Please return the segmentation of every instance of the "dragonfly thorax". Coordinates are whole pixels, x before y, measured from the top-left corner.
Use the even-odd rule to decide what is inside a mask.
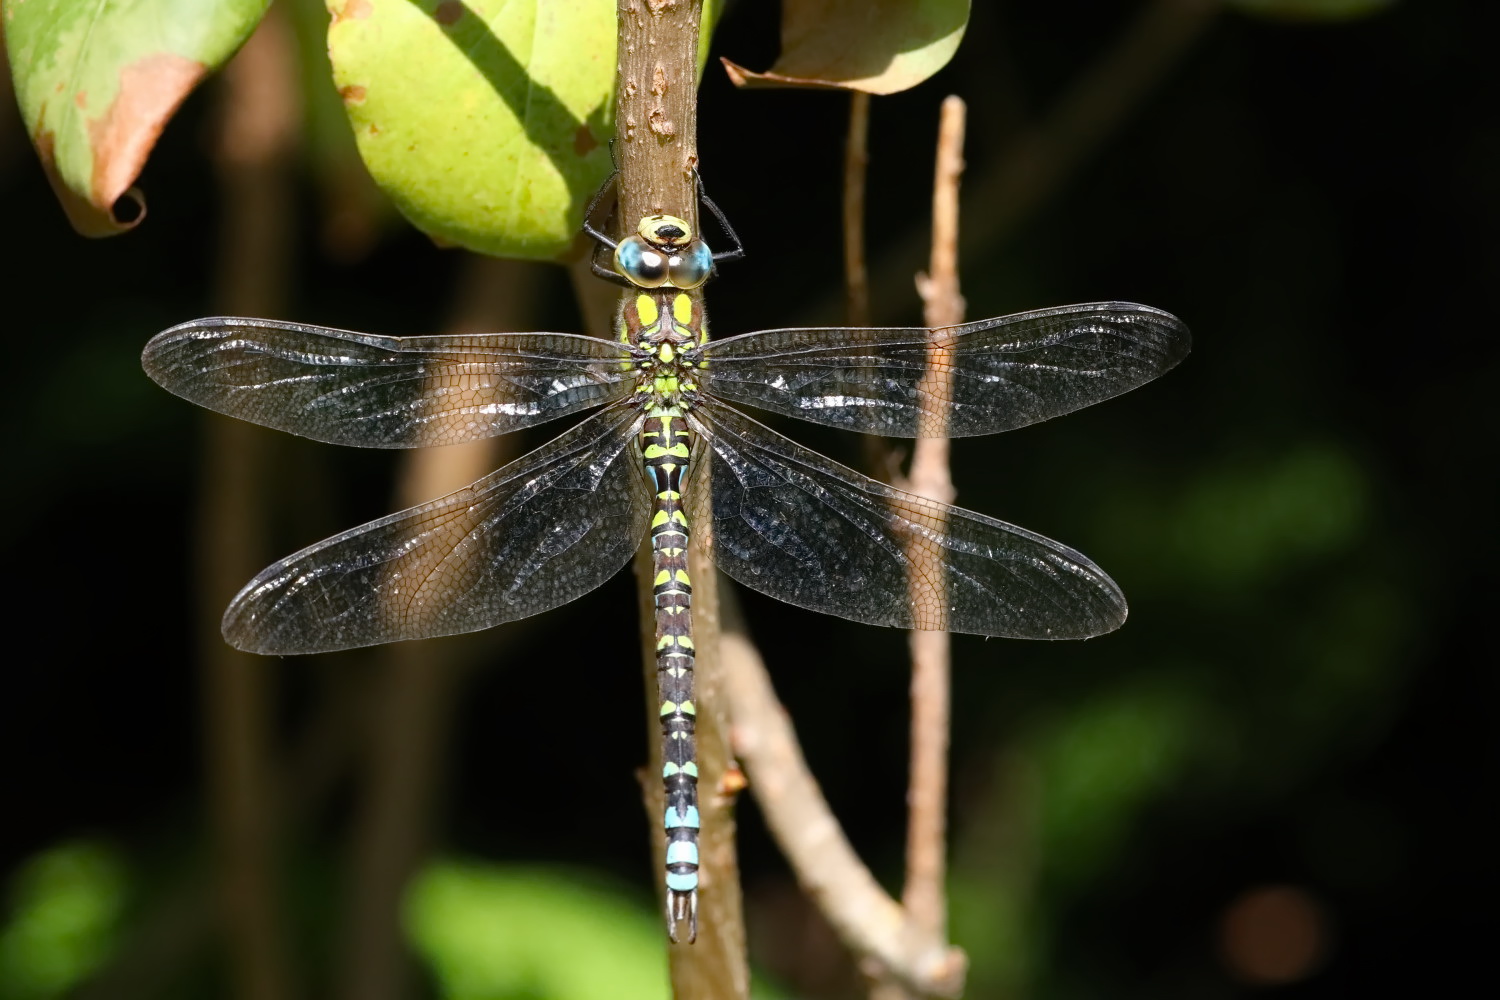
[[[679,291],[644,291],[621,301],[619,338],[637,349],[635,363],[639,376],[635,393],[638,402],[649,411],[659,409],[673,410],[691,405],[701,363],[696,350],[706,336],[701,302],[695,294]]]

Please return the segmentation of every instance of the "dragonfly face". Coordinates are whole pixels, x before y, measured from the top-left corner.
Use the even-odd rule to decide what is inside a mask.
[[[636,233],[621,240],[614,250],[614,266],[617,273],[635,286],[644,289],[663,287],[691,290],[702,285],[713,272],[713,255],[705,243],[693,235],[691,227],[685,220],[669,215],[652,215],[641,220]]]

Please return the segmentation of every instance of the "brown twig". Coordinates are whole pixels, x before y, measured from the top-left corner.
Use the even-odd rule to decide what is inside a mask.
[[[845,145],[842,218],[844,257],[844,303],[843,322],[849,326],[860,327],[869,326],[871,315],[867,265],[865,224],[868,163],[868,140],[870,109],[870,94],[855,90],[851,93],[849,121]],[[895,448],[877,434],[860,434],[864,468],[873,476],[887,482],[899,465],[900,459]]]
[[[620,166],[617,217],[627,229],[645,215],[665,212],[684,218],[696,228],[698,209],[694,170],[697,166],[696,125],[697,50],[701,12],[700,0],[619,0],[619,15],[616,155]],[[692,625],[696,657],[694,673],[699,692],[696,720],[701,821],[698,932],[696,943],[669,949],[671,980],[676,997],[747,998],[749,982],[732,808],[735,791],[725,780],[731,770],[725,702],[720,690],[718,615],[715,571],[709,558],[709,524],[694,522],[689,549],[689,573],[693,582]],[[652,763],[643,784],[658,868],[665,863],[660,826],[665,807],[662,793],[652,575],[650,545],[643,546],[634,563],[638,583]]]
[[[400,901],[428,846],[442,776],[449,722],[468,665],[459,646],[451,642],[397,643],[379,650],[382,670],[366,736],[365,785],[356,824],[345,911],[339,993],[350,1000],[395,1000],[410,993],[411,966],[400,921]],[[472,333],[527,326],[525,312],[533,282],[527,265],[469,254],[466,259],[450,333]],[[505,437],[451,446],[416,449],[403,456],[397,485],[398,510],[460,489],[501,464],[512,447]]]
[[[265,431],[215,415],[206,421],[197,522],[200,610],[199,655],[204,675],[205,745],[222,917],[230,968],[231,994],[244,1000],[283,1000],[293,993],[272,836],[278,804],[271,792],[271,711],[275,665],[227,647],[218,630],[223,603],[263,563],[264,482],[270,466]],[[272,12],[224,72],[224,114],[214,154],[225,212],[215,298],[225,312],[259,315],[280,311],[290,273],[290,158],[295,140],[298,113],[290,32],[282,16]]]

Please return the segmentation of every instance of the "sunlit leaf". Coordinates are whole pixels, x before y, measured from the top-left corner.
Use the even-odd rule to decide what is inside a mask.
[[[1270,19],[1308,21],[1333,21],[1352,20],[1380,12],[1394,5],[1395,0],[1228,0],[1229,4],[1245,13]]]
[[[908,89],[927,79],[948,63],[963,37],[968,18],[969,0],[788,0],[783,5],[781,56],[769,70],[758,74],[724,58],[725,68],[737,86],[835,88],[886,95]]]
[[[144,216],[144,199],[133,185],[164,126],[191,90],[209,73],[226,61],[251,33],[269,5],[269,0],[118,0],[27,0],[4,5],[4,32],[19,104],[33,143],[71,223],[82,235],[105,236],[131,229]]]
[[[9,1000],[36,1000],[60,996],[89,976],[112,951],[125,902],[126,872],[117,852],[98,843],[77,842],[58,845],[28,860],[16,873],[7,893],[9,921],[0,931],[0,988]]]
[[[521,0],[330,0],[329,48],[336,82],[363,158],[375,180],[413,224],[440,241],[498,255],[540,259],[555,258],[570,245],[579,228],[583,207],[610,170],[611,101],[615,80],[616,6],[613,0],[588,0],[566,4]]]

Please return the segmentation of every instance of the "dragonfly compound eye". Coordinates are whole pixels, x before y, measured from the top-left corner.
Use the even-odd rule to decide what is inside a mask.
[[[636,286],[644,288],[656,288],[667,282],[669,275],[669,265],[667,256],[647,243],[641,236],[633,235],[621,241],[615,249],[614,262],[616,271]]]
[[[668,275],[670,284],[680,289],[693,289],[704,283],[713,271],[713,260],[711,251],[703,241],[696,240],[684,252],[669,259]]]

